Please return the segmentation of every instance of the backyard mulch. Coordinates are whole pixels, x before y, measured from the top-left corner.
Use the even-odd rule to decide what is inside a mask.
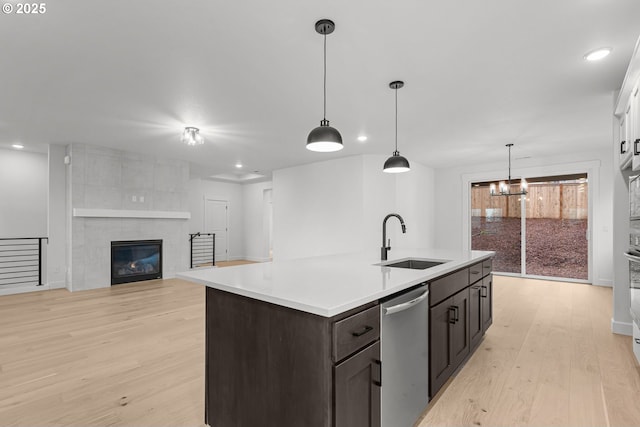
[[[526,219],[527,246],[526,251],[526,273],[532,275],[580,279],[588,280],[588,243],[586,237],[588,223],[586,219],[577,220],[557,219],[543,219]],[[496,255],[493,261],[493,269],[497,272],[504,272],[521,273],[521,243],[520,236],[521,218],[496,218],[472,217],[472,250],[488,250],[495,251]]]

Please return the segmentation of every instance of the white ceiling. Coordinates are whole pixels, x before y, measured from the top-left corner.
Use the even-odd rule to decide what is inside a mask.
[[[266,173],[279,168],[357,154],[392,154],[394,139],[394,94],[387,84],[393,80],[405,80],[405,87],[399,91],[399,149],[408,159],[436,168],[506,159],[506,143],[515,142],[514,156],[547,156],[554,153],[597,149],[611,145],[613,91],[619,89],[640,31],[640,0],[400,0],[392,1],[370,0],[226,0],[170,1],[58,0],[49,2],[45,15],[0,14],[0,148],[20,140],[29,150],[55,143],[79,142],[191,161],[197,175],[234,174],[236,161],[245,165],[242,171]],[[305,150],[307,133],[322,120],[322,37],[315,32],[314,23],[324,17],[336,21],[336,31],[328,37],[328,120],[342,133],[345,149],[337,153],[315,153]],[[180,143],[181,130],[187,125],[200,127],[206,145],[192,148]],[[611,56],[597,64],[582,60],[585,52],[601,46],[614,47]],[[361,132],[370,137],[365,144],[355,140]]]

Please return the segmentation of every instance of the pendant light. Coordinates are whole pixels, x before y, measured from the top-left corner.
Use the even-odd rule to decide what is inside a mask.
[[[316,22],[315,26],[316,32],[324,36],[324,115],[319,127],[312,130],[308,135],[306,149],[318,152],[331,152],[341,150],[343,147],[342,138],[338,130],[330,126],[328,120],[326,120],[326,36],[334,31],[335,27],[334,22],[328,19],[323,19]]]
[[[491,196],[504,196],[527,195],[527,182],[523,177],[520,182],[520,191],[511,193],[511,147],[515,144],[510,143],[505,146],[508,147],[509,156],[508,169],[508,179],[507,183],[500,181],[498,185],[499,191],[500,192],[496,192],[496,184],[490,184],[490,192]]]
[[[384,164],[383,171],[389,173],[398,173],[405,172],[410,170],[410,166],[408,161],[405,157],[401,156],[398,150],[397,145],[398,110],[397,105],[397,90],[405,85],[403,81],[394,81],[389,84],[390,88],[395,90],[395,150],[392,156],[387,159]]]

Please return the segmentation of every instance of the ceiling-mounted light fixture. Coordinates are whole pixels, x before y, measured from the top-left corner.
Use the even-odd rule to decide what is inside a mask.
[[[392,156],[387,159],[384,164],[383,171],[389,173],[396,173],[405,172],[410,170],[410,165],[408,161],[405,157],[401,156],[398,150],[397,145],[398,112],[397,91],[400,88],[404,87],[404,82],[400,81],[394,81],[389,84],[389,87],[395,90],[395,150]]]
[[[192,146],[204,144],[204,139],[199,133],[199,129],[195,127],[185,127],[181,140],[184,143],[190,146]]]
[[[606,47],[602,47],[604,48],[599,48],[589,52],[584,55],[584,59],[591,62],[596,61],[602,60],[610,54],[612,50],[612,48]]]
[[[490,192],[491,196],[502,196],[527,195],[527,182],[523,177],[520,181],[520,191],[516,192],[511,192],[511,147],[515,144],[510,143],[505,145],[508,147],[509,154],[508,173],[508,181],[505,183],[504,181],[500,181],[498,185],[499,189],[499,192],[496,192],[496,184],[490,184]]]
[[[14,149],[24,149],[24,145],[23,145],[19,143],[16,143],[12,144],[12,146]]]
[[[326,120],[326,36],[334,31],[335,27],[334,22],[328,19],[323,19],[316,22],[315,26],[316,32],[324,36],[324,93],[323,97],[324,101],[324,115],[319,127],[317,127],[309,133],[307,140],[306,148],[312,151],[321,152],[331,152],[341,150],[343,147],[342,138],[338,130],[330,126],[328,120]]]

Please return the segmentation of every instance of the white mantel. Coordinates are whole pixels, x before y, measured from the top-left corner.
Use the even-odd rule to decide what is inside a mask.
[[[146,210],[133,210],[111,209],[73,208],[73,217],[100,218],[144,218],[167,219],[190,219],[191,215],[190,212],[184,211],[168,211]]]

